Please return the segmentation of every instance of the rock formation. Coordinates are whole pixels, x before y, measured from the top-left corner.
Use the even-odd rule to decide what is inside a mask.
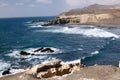
[[[83,8],[79,9],[74,9],[67,12],[64,12],[62,13],[54,19],[47,24],[43,25],[44,26],[52,25],[61,24],[120,24],[120,7],[118,6],[114,6],[110,5],[108,6],[96,4]]]
[[[31,55],[35,55],[36,52],[47,53],[51,53],[56,52],[50,48],[44,48],[42,47],[34,51],[32,52],[34,53],[29,53],[25,51],[22,51],[18,54],[25,56]]]
[[[99,65],[87,66],[87,67],[79,63],[67,64],[61,64],[61,60],[60,60],[56,59],[58,60],[54,60],[47,63],[37,65],[27,69],[25,71],[12,75],[11,75],[0,77],[0,80],[120,80],[120,68],[114,66],[108,65]],[[65,75],[66,74],[68,75]],[[63,76],[64,75],[66,76]]]
[[[31,68],[29,68],[31,69],[27,71],[26,74],[30,74],[33,75],[38,78],[49,78],[55,76],[62,76],[62,75],[71,73],[73,71],[77,71],[84,67],[85,66],[79,63],[73,64],[61,64],[61,61],[57,59],[58,60],[54,60],[48,63],[44,64],[37,65]]]

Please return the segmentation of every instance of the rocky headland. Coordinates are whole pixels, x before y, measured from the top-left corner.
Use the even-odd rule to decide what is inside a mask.
[[[65,63],[61,63],[61,60],[56,59],[54,60],[53,60],[47,63],[41,64],[35,65],[37,66],[30,67],[24,70],[23,72],[12,75],[9,75],[1,77],[0,80],[120,80],[120,68],[118,67],[117,67],[110,65],[96,65],[98,64],[91,66],[88,67],[82,64],[78,63],[69,64]]]
[[[49,22],[47,23],[49,24],[45,24],[42,26],[54,25],[69,24],[93,24],[100,25],[98,24],[107,25],[120,25],[120,6],[118,5],[105,5],[93,4],[95,5],[91,5],[87,7],[75,9],[71,10],[67,12],[64,12],[59,15],[55,18]]]

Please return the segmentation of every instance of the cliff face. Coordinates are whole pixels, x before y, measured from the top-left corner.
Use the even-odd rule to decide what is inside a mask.
[[[112,6],[108,5],[110,6],[102,5],[95,4],[81,9],[74,9],[67,12],[64,12],[62,13],[57,17],[48,24],[120,24],[120,7],[118,6]]]

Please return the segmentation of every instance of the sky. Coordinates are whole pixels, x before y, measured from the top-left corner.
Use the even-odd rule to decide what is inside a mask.
[[[67,11],[71,9],[78,8],[80,8],[91,5],[97,3],[95,4],[111,5],[116,4],[120,4],[120,0],[0,0],[0,18],[13,17],[25,17],[40,16],[54,16],[58,15],[62,12]]]

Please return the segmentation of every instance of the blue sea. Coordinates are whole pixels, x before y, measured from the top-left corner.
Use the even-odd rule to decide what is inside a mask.
[[[120,28],[99,28],[95,26],[87,25],[73,25],[76,27],[70,28],[67,25],[51,26],[44,27],[40,25],[44,23],[43,20],[47,20],[47,21],[52,19],[55,17],[31,17],[29,18],[10,18],[0,19],[0,68],[0,72],[4,71],[5,69],[14,67],[18,69],[21,69],[29,67],[27,66],[32,66],[49,61],[53,59],[60,59],[64,62],[68,63],[73,62],[80,62],[88,66],[96,64],[105,65],[111,65],[118,66],[118,63],[120,59]],[[31,56],[23,56],[19,55],[20,51],[32,52],[37,49],[43,47],[48,47],[54,50],[56,52],[52,53],[36,53],[35,55]],[[41,20],[41,22],[39,23],[32,23],[30,22],[34,20]],[[19,71],[14,69],[12,72]]]

